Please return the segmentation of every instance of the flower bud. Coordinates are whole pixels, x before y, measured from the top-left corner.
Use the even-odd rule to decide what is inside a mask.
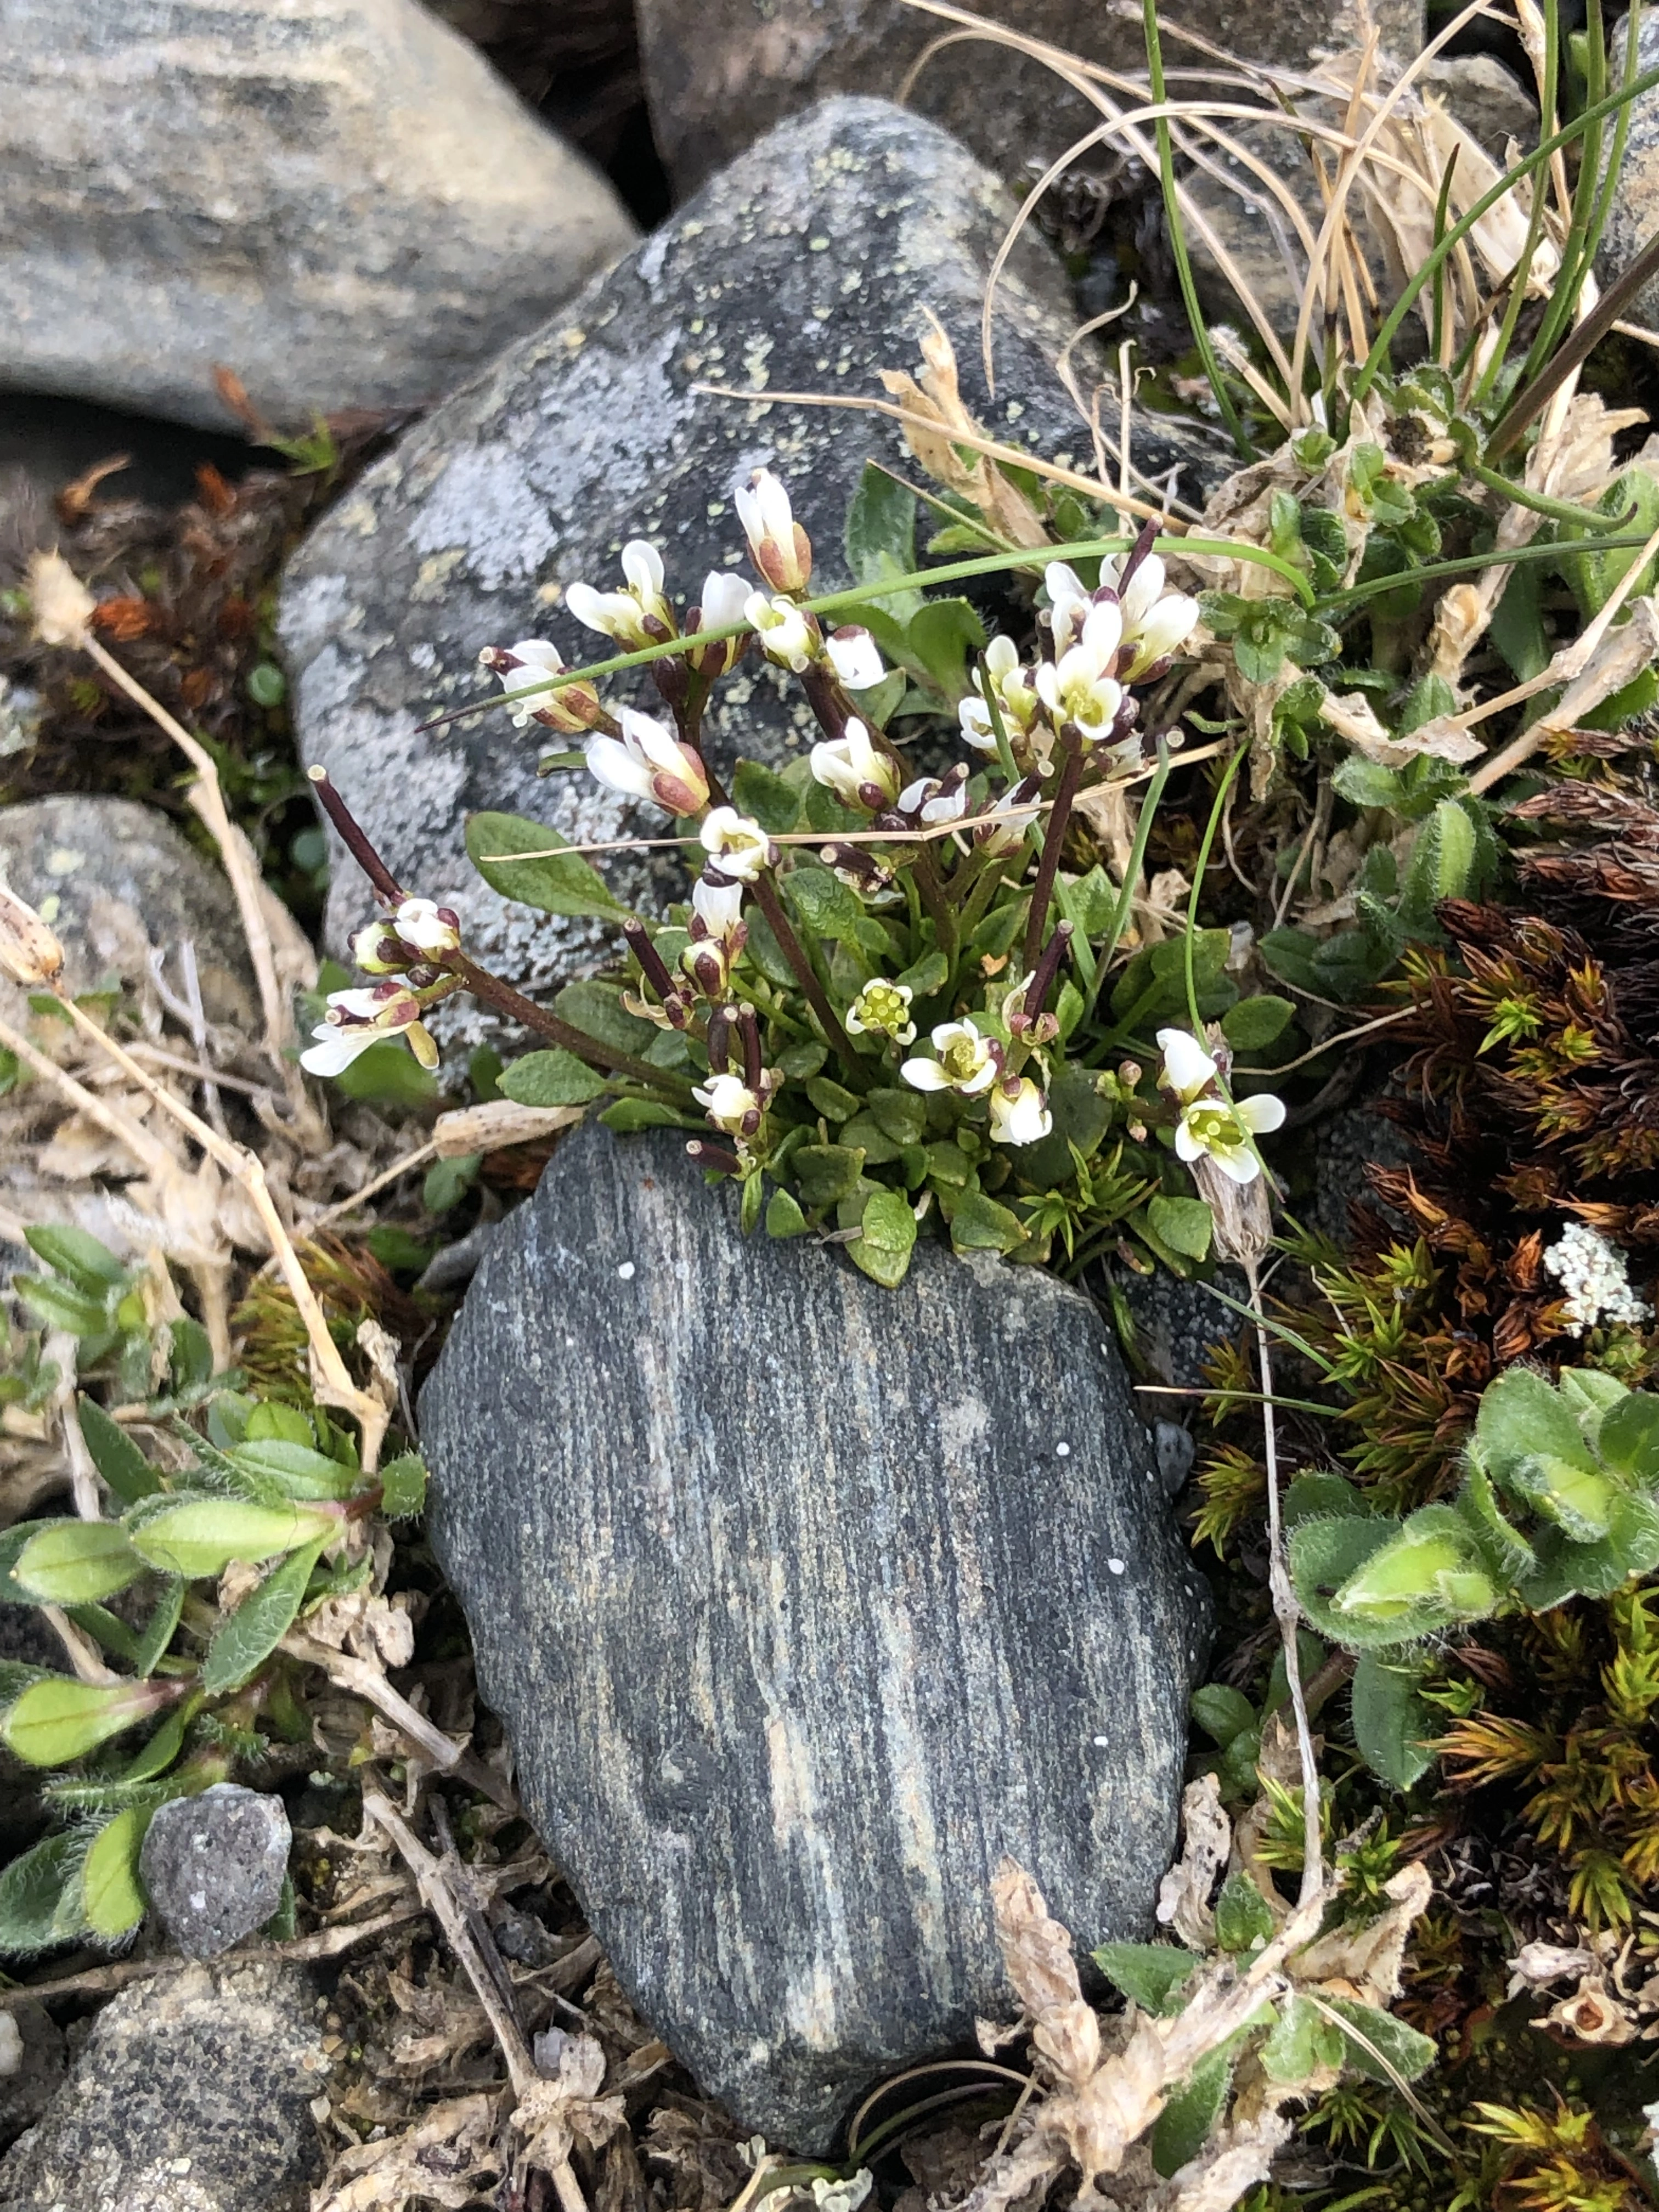
[[[812,562],[811,542],[803,528],[794,520],[788,495],[781,481],[768,470],[756,470],[747,489],[738,489],[734,498],[757,571],[774,591],[795,597],[805,592],[810,581]]]
[[[594,685],[580,681],[513,701],[510,712],[515,726],[524,728],[532,720],[565,735],[574,735],[609,722]],[[508,695],[525,690],[542,677],[562,675],[568,665],[555,647],[545,641],[525,640],[510,648],[487,647],[479,653],[479,665],[497,674]]]

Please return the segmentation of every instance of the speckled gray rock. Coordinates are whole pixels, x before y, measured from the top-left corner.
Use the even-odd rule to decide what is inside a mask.
[[[633,240],[635,228],[606,179],[534,118],[469,45],[411,0],[0,0],[7,89],[0,120],[0,385],[66,392],[224,428],[232,422],[212,381],[217,363],[236,371],[267,415],[304,427],[314,410],[428,403],[546,314]]]
[[[256,1020],[258,1006],[246,948],[228,881],[161,813],[138,803],[109,797],[78,795],[40,799],[0,810],[0,879],[43,915],[65,948],[65,981],[73,993],[143,984],[151,946],[163,951],[169,988],[182,990],[178,948],[185,938],[193,945],[204,1009],[209,1020],[246,1030]],[[0,981],[0,999],[15,996],[15,988]]]
[[[117,1995],[100,2013],[66,2081],[41,2119],[0,2162],[0,2212],[303,2212],[322,2164],[308,2105],[323,2087],[329,2063],[317,2045],[313,1982],[300,1969],[262,1964],[220,1968],[198,1966],[137,1984]]]
[[[524,1800],[635,2002],[704,2086],[775,2143],[823,2148],[848,2100],[884,2069],[940,2051],[1009,2002],[988,1895],[1003,1853],[1029,1867],[1081,1945],[1145,1933],[1176,1832],[1189,1681],[1204,1657],[1206,1613],[1109,1331],[1091,1301],[1037,1269],[964,1262],[926,1243],[897,1291],[880,1291],[830,1250],[738,1237],[730,1195],[705,1188],[672,1135],[617,1143],[592,1127],[569,1139],[491,1249],[422,1400],[435,1547],[472,1624],[482,1692],[510,1728]]]
[[[1659,228],[1659,87],[1639,96],[1630,105],[1627,142],[1598,261],[1598,272],[1604,288],[1620,275]],[[1659,64],[1659,16],[1644,9],[1638,24],[1638,75]],[[1626,310],[1627,317],[1651,328],[1659,318],[1659,277],[1644,285]],[[1626,28],[1622,21],[1615,27],[1612,50],[1622,59]]]
[[[893,94],[913,64],[950,26],[893,0],[640,0],[641,50],[656,144],[679,191],[690,190],[774,122],[829,93]],[[1101,118],[1048,68],[1001,45],[960,40],[926,64],[909,96],[921,112],[950,127],[1002,176],[1024,183],[1028,160],[1050,161]],[[1347,0],[1292,0],[1269,7],[1259,0],[1189,0],[1173,14],[1181,24],[1244,58],[1292,69],[1303,68],[1316,48],[1339,46],[1352,35],[1355,13]],[[1114,13],[1091,0],[1006,0],[975,13],[1091,61],[1130,73],[1146,69],[1139,10]],[[1387,48],[1414,52],[1422,41],[1423,0],[1377,0],[1371,11]],[[1176,67],[1187,58],[1166,29],[1166,64]]]
[[[232,1784],[219,1784],[196,1796],[173,1800],[158,1808],[146,1833],[141,1856],[141,1874],[146,1893],[176,1948],[189,1959],[214,1959],[270,1920],[280,1903],[292,1838],[289,1820],[280,1797]]]
[[[945,133],[882,101],[839,100],[772,133],[548,327],[408,434],[316,531],[290,565],[280,612],[304,757],[325,764],[398,872],[462,911],[473,952],[521,984],[538,985],[591,963],[607,935],[595,925],[507,912],[471,870],[461,840],[467,811],[494,807],[532,815],[581,840],[660,827],[654,808],[635,809],[581,777],[536,780],[537,734],[515,732],[505,711],[422,737],[423,718],[500,690],[475,665],[481,646],[550,635],[568,659],[592,658],[602,646],[557,606],[565,583],[605,577],[624,538],[642,534],[664,549],[672,591],[695,599],[710,567],[739,565],[744,550],[730,493],[763,463],[783,474],[815,545],[820,589],[848,580],[839,554],[846,512],[867,457],[905,463],[897,427],[865,415],[698,397],[695,382],[879,396],[879,370],[914,365],[929,310],[954,339],[967,398],[1001,434],[1086,458],[1090,437],[1051,368],[1073,328],[1060,264],[1039,240],[1011,258],[995,319],[1000,398],[992,410],[977,368],[982,289],[1014,203]],[[738,750],[775,760],[801,744],[806,709],[781,677],[746,666],[717,694],[706,728],[718,764]],[[1188,491],[1200,493],[1216,448],[1175,441],[1142,420],[1135,459],[1154,475],[1185,461]],[[371,906],[356,870],[343,864],[331,902],[328,934],[337,948]],[[647,896],[650,881],[638,866],[615,878],[633,896]],[[657,700],[641,678],[631,696]]]
[[[1119,1281],[1134,1328],[1136,1352],[1147,1370],[1147,1380],[1168,1383],[1183,1391],[1200,1387],[1205,1380],[1203,1370],[1216,1346],[1237,1337],[1243,1322],[1204,1282],[1182,1280],[1160,1267],[1146,1278],[1124,1271]],[[1237,1268],[1222,1267],[1216,1272],[1215,1287],[1237,1302],[1244,1300],[1248,1287]],[[1178,1401],[1149,1398],[1146,1402],[1155,1414],[1179,1414],[1185,1410]]]

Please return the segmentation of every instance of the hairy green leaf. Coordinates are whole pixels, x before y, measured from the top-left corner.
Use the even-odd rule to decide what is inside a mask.
[[[564,850],[569,841],[545,825],[509,814],[485,811],[471,816],[465,833],[468,854],[486,882],[502,896],[550,914],[622,921],[629,911],[614,896],[602,878],[583,857]]]

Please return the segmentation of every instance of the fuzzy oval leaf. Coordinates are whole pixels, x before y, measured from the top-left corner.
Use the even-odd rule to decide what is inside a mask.
[[[1374,1650],[1358,1656],[1352,1686],[1352,1717],[1358,1748],[1372,1772],[1397,1790],[1407,1790],[1433,1765],[1435,1754],[1425,1740],[1435,1733],[1434,1716],[1419,1692],[1424,1669],[1414,1662],[1393,1660]]]
[[[52,1328],[62,1328],[82,1340],[110,1337],[111,1328],[104,1300],[92,1297],[52,1278],[15,1276],[12,1287],[20,1301],[37,1320]]]
[[[564,1047],[535,1051],[507,1066],[497,1080],[501,1094],[521,1104],[541,1108],[582,1104],[604,1093],[605,1079]]]
[[[129,1528],[129,1541],[142,1558],[164,1571],[190,1579],[219,1574],[233,1560],[258,1561],[317,1540],[334,1528],[334,1520],[295,1508],[287,1509],[230,1498],[195,1497],[171,1502]]]
[[[768,1235],[775,1239],[787,1239],[806,1233],[808,1224],[798,1202],[791,1193],[780,1188],[774,1190],[768,1203],[764,1217],[764,1224]]]
[[[1233,2064],[1232,2051],[1224,2046],[1200,2061],[1184,2084],[1170,2095],[1152,2132],[1151,2150],[1153,2166],[1158,2174],[1167,2179],[1197,2155],[1222,2114],[1231,2085]]]
[[[58,1926],[66,1890],[76,1882],[83,1844],[82,1838],[71,1832],[47,1837],[0,1871],[0,1955],[26,1956],[69,1939],[76,1930]]]
[[[123,1770],[119,1778],[124,1784],[137,1785],[154,1780],[171,1766],[182,1748],[187,1730],[200,1701],[193,1698],[171,1713]]]
[[[951,1244],[956,1252],[989,1250],[1005,1254],[1013,1250],[1026,1241],[1026,1231],[1018,1215],[980,1191],[964,1191],[949,1214]],[[941,1181],[939,1154],[954,1147],[930,1146],[931,1173]]]
[[[1249,1053],[1262,1049],[1275,1041],[1296,1013],[1292,1002],[1275,994],[1264,993],[1241,1000],[1221,1018],[1220,1027],[1235,1051]]]
[[[1200,1199],[1159,1194],[1152,1197],[1147,1208],[1148,1223],[1155,1237],[1184,1256],[1201,1261],[1208,1252],[1214,1224],[1211,1207]]]
[[[1481,1397],[1473,1449],[1486,1471],[1500,1487],[1508,1487],[1510,1471],[1518,1461],[1537,1453],[1547,1453],[1593,1471],[1595,1461],[1570,1405],[1540,1373],[1521,1366],[1510,1366],[1486,1388]]]
[[[29,1228],[25,1233],[27,1243],[34,1253],[79,1289],[101,1300],[106,1291],[125,1283],[129,1271],[125,1264],[95,1237],[71,1224],[46,1224]]]
[[[465,836],[468,854],[485,881],[502,896],[550,914],[620,921],[628,914],[592,866],[582,856],[564,850],[569,841],[547,826],[510,814],[483,811],[470,817]]]
[[[1229,1875],[1217,1899],[1215,1909],[1216,1939],[1221,1949],[1232,1954],[1246,1954],[1265,1944],[1272,1936],[1274,1925],[1272,1912],[1255,1884],[1243,1873]]]
[[[143,1919],[148,1902],[139,1878],[139,1853],[155,1808],[147,1804],[131,1806],[118,1813],[99,1832],[88,1853],[82,1874],[82,1905],[88,1928],[98,1936],[109,1940],[126,1933]]]
[[[912,1208],[902,1194],[882,1186],[871,1190],[865,1204],[859,1237],[848,1246],[848,1255],[861,1272],[884,1287],[895,1288],[908,1271],[918,1228]]]
[[[1092,1954],[1095,1963],[1120,1991],[1149,2014],[1170,2017],[1181,2010],[1184,2001],[1181,1992],[1200,1962],[1196,1954],[1174,1945],[1116,1942],[1102,1944]]]
[[[209,1646],[201,1676],[201,1688],[211,1698],[240,1686],[261,1667],[295,1619],[322,1547],[320,1540],[291,1553],[264,1578],[218,1626]]]
[[[99,1473],[113,1494],[127,1505],[159,1492],[160,1478],[126,1431],[94,1401],[82,1393],[77,1402],[82,1432]]]
[[[1193,1717],[1218,1746],[1224,1747],[1241,1732],[1256,1727],[1257,1713],[1248,1698],[1234,1687],[1217,1683],[1203,1684],[1192,1696],[1188,1705]]]
[[[381,1468],[382,1499],[380,1511],[388,1518],[395,1519],[416,1516],[424,1510],[428,1473],[422,1456],[414,1451],[398,1455]]]
[[[258,1485],[269,1485],[298,1501],[345,1498],[362,1482],[362,1473],[308,1444],[273,1437],[236,1445],[227,1455],[232,1464]]]
[[[144,1571],[144,1562],[131,1550],[124,1530],[116,1523],[64,1519],[50,1524],[28,1540],[15,1560],[12,1572],[20,1587],[38,1602],[76,1605],[93,1602],[125,1589]]]
[[[1324,2000],[1341,2019],[1347,2058],[1356,2069],[1373,2080],[1391,2083],[1397,2077],[1408,2082],[1417,2080],[1434,2062],[1438,2053],[1435,2042],[1387,2012],[1345,1998],[1332,1996]]]
[[[171,1693],[160,1685],[120,1681],[110,1684],[85,1683],[55,1675],[27,1688],[0,1720],[0,1736],[15,1755],[33,1766],[66,1764],[142,1720]]]

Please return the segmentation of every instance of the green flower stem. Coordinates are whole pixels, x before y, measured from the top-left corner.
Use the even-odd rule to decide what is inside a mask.
[[[1511,191],[1518,178],[1535,175],[1554,155],[1606,115],[1626,106],[1659,83],[1659,65],[1628,81],[1619,92],[1586,108],[1572,123],[1553,134],[1498,181],[1441,239],[1411,277],[1383,322],[1349,397],[1352,406],[1362,406],[1374,382],[1390,360],[1392,343],[1425,284],[1431,283],[1448,257],[1488,211]]]
[[[1570,501],[1552,498],[1479,463],[1468,461],[1462,465],[1467,475],[1523,508],[1560,520],[1595,535],[1604,535],[1630,522],[1635,512],[1634,506],[1615,517]]]
[[[1203,1022],[1199,1009],[1194,972],[1194,952],[1198,908],[1209,858],[1236,775],[1246,757],[1248,748],[1241,744],[1229,760],[1218,783],[1196,860],[1188,905],[1184,945],[1184,979],[1192,1034],[1201,1046],[1204,1036]]]
[[[1509,294],[1498,341],[1474,396],[1477,408],[1487,399],[1504,366],[1526,295],[1532,266],[1541,237],[1548,202],[1548,173],[1546,169],[1534,179],[1528,225],[1521,256],[1509,276]],[[1559,61],[1559,9],[1553,0],[1547,0],[1544,9],[1545,58],[1540,115],[1546,125],[1554,120],[1557,112]]]
[[[538,1006],[459,951],[446,956],[441,963],[474,996],[555,1045],[568,1050],[580,1059],[642,1083],[658,1095],[665,1091],[689,1097],[691,1086],[683,1079],[607,1045]]]
[[[859,1066],[859,1056],[783,908],[770,872],[763,869],[751,886],[753,895],[823,1029],[826,1039],[850,1067]]]
[[[1656,234],[1647,243],[1592,311],[1559,346],[1542,372],[1519,392],[1492,433],[1486,448],[1489,460],[1498,458],[1516,442],[1528,425],[1659,271],[1659,234]]]
[[[1068,730],[1061,734],[1060,744],[1064,757],[1031,893],[1026,926],[1022,973],[1027,975],[1034,969],[1044,940],[1047,920],[1067,823],[1081,781],[1084,762],[1082,748],[1075,734]]]
[[[915,877],[917,892],[935,928],[937,946],[954,970],[961,939],[961,927],[957,909],[944,884],[930,846],[915,847],[915,858],[908,872]]]
[[[1134,887],[1139,878],[1157,809],[1173,767],[1164,736],[1158,738],[1158,768],[1140,806],[1134,840],[1108,934],[1096,952],[1097,971],[1085,1004],[1085,1022],[1093,1017],[1113,955],[1125,932],[1132,913]]]
[[[1318,603],[1321,617],[1337,621],[1372,599],[1407,584],[1420,585],[1483,570],[1489,567],[1559,560],[1564,550],[1559,544],[1533,544],[1418,566],[1403,574],[1395,573],[1328,595]],[[1597,552],[1638,549],[1648,544],[1645,535],[1624,534],[1598,538],[1594,549]]]
[[[1529,382],[1550,358],[1577,300],[1589,264],[1583,252],[1592,227],[1601,185],[1601,125],[1598,120],[1586,130],[1580,154],[1580,166],[1557,279],[1523,365],[1522,382]],[[1588,0],[1585,35],[1588,63],[1586,76],[1587,106],[1595,106],[1606,94],[1606,42],[1600,0]],[[1545,9],[1547,34],[1556,31],[1559,0]],[[1534,196],[1540,204],[1546,197],[1541,187]],[[1620,125],[1627,123],[1629,110],[1621,112]]]
[[[961,909],[958,926],[962,943],[968,943],[984,918],[1006,874],[1006,860],[1003,857],[987,858],[982,871],[969,889]]]

